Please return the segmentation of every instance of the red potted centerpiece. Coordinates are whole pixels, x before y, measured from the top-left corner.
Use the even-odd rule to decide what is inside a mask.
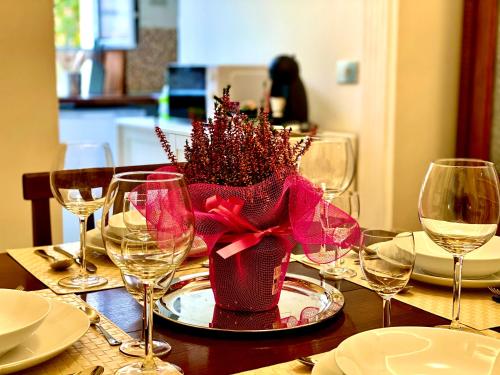
[[[335,240],[323,237],[318,210],[323,192],[296,173],[296,165],[299,158],[307,149],[311,140],[307,138],[292,144],[289,130],[274,130],[270,124],[266,113],[261,113],[255,122],[240,112],[237,103],[231,101],[228,87],[216,102],[214,119],[204,123],[194,120],[190,143],[185,146],[186,164],[178,163],[163,132],[156,128],[161,144],[175,168],[184,174],[188,182],[196,220],[196,234],[207,243],[209,259],[210,280],[217,307],[238,311],[264,311],[274,308],[278,303],[292,248],[298,241],[305,247]],[[339,210],[334,214],[339,222],[353,219]],[[353,232],[352,240],[358,234]]]

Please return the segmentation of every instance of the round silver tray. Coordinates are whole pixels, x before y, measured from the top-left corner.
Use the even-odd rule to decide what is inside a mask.
[[[207,272],[184,276],[174,279],[166,295],[156,302],[155,314],[178,324],[202,329],[229,332],[253,333],[260,332],[282,331],[307,327],[324,321],[333,317],[342,310],[344,303],[344,298],[341,292],[335,288],[328,285],[324,288],[317,284],[317,280],[304,276],[292,274],[286,275],[279,303],[277,307],[268,311],[252,313],[248,312],[236,312],[218,308],[215,303]]]

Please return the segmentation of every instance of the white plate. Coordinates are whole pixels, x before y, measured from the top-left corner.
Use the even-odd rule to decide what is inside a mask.
[[[391,327],[367,331],[352,336],[342,342],[335,351],[335,357],[337,364],[343,372],[349,375],[373,375],[377,374],[410,375],[424,374],[429,375],[463,375],[478,374],[487,375],[500,374],[500,340],[482,335],[455,330],[427,327]]]
[[[453,283],[453,279],[446,277],[431,275],[428,274],[423,270],[415,266],[411,278],[415,280],[431,284],[442,286],[447,286],[451,287]],[[486,288],[492,286],[500,286],[500,272],[495,274],[487,276],[481,279],[462,279],[462,288]]]
[[[453,260],[452,255],[433,242],[424,231],[414,232],[416,257],[415,264],[430,274],[446,277],[453,277]],[[497,250],[500,248],[500,237],[494,236],[486,244],[475,250],[467,254],[464,259],[462,274],[464,278],[473,279],[481,278],[485,276],[500,272],[500,251]]]
[[[335,358],[335,348],[329,352],[324,354],[321,358],[312,369],[311,375],[345,375],[337,365]]]
[[[68,347],[81,338],[87,331],[89,327],[89,321],[84,312],[71,305],[57,301],[51,300],[52,308],[48,315],[34,334],[26,341],[0,357],[0,374],[7,374],[34,366],[51,358],[62,352]]]

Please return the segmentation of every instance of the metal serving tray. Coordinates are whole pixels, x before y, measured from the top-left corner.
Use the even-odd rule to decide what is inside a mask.
[[[268,311],[252,313],[231,311],[218,308],[215,303],[207,272],[179,277],[173,280],[168,292],[164,297],[157,301],[155,310],[156,314],[172,322],[183,325],[208,330],[249,333],[280,331],[304,328],[324,321],[333,317],[342,310],[344,303],[344,298],[341,292],[335,288],[328,285],[324,288],[317,284],[317,280],[304,276],[287,273],[279,303],[277,307]]]

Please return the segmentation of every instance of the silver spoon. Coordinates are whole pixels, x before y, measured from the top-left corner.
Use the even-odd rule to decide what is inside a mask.
[[[314,367],[314,366],[317,362],[317,360],[309,356],[306,356],[302,357],[296,358],[298,359],[296,360],[303,364],[310,367]]]
[[[53,246],[53,250],[54,250],[72,259],[76,264],[81,265],[81,258],[77,256],[76,256],[62,248],[58,246]],[[87,272],[92,273],[96,273],[97,269],[97,266],[93,263],[90,260],[86,259],[86,268]]]
[[[96,327],[106,339],[111,346],[116,346],[121,345],[121,341],[116,339],[99,324],[100,320],[100,316],[97,311],[92,308],[88,307],[81,307],[81,310],[85,312],[89,319],[90,323]]]
[[[72,260],[68,259],[57,259],[53,256],[49,254],[43,249],[37,249],[33,252],[41,257],[47,260],[48,260],[50,267],[55,271],[61,271],[65,270],[70,267],[73,263]]]

